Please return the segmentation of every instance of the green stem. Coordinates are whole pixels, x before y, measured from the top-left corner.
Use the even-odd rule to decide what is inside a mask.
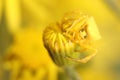
[[[76,71],[75,70],[73,66],[68,66],[64,68],[65,72],[66,76],[67,74],[68,80],[80,80],[80,78]]]

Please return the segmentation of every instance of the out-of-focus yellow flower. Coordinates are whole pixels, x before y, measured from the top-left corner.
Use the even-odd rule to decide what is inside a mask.
[[[21,30],[14,35],[14,41],[13,46],[12,44],[8,51],[8,55],[7,53],[6,56],[7,61],[5,65],[6,65],[7,68],[9,64],[9,66],[10,68],[7,69],[11,69],[12,67],[11,75],[13,75],[12,77],[11,80],[15,79],[16,76],[19,76],[18,74],[20,71],[20,70],[22,71],[21,79],[22,80],[27,80],[25,79],[30,80],[43,80],[44,77],[45,79],[47,74],[48,75],[47,80],[56,80],[57,78],[57,70],[58,70],[56,66],[54,64],[49,57],[49,56],[43,46],[42,40],[41,36],[42,38],[42,31],[40,30],[35,29],[31,27],[29,28],[27,28],[23,30]],[[36,76],[33,76],[31,71],[33,71],[31,70],[35,71]],[[17,74],[17,75],[16,75],[13,74]],[[21,70],[21,69],[22,67],[22,70]]]
[[[41,64],[39,63],[44,64],[44,63],[46,64],[46,61],[48,63],[52,61],[50,60],[48,55],[47,54],[47,53],[42,46],[44,46],[41,44],[43,44],[41,40],[41,36],[42,32],[38,31],[33,28],[28,28],[24,30],[22,30],[19,32],[15,34],[15,36],[14,43],[13,43],[11,51],[13,51],[10,53],[14,52],[14,55],[16,55],[22,59],[23,63],[27,66],[27,65],[33,67],[37,67]],[[42,63],[40,62],[41,60],[42,62]],[[45,62],[43,62],[44,60]]]

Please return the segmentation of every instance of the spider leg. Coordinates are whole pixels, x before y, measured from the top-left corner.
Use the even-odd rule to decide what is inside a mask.
[[[83,46],[88,49],[87,50],[89,49],[94,51],[93,52],[91,55],[90,55],[82,59],[77,59],[67,56],[65,57],[69,60],[71,60],[76,62],[85,63],[92,59],[96,54],[97,52],[97,50],[89,46]]]

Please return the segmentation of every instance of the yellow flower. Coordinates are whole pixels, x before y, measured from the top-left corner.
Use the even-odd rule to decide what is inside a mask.
[[[17,78],[16,76],[21,76],[20,79],[21,80],[43,80],[44,77],[45,79],[47,74],[48,75],[47,80],[56,80],[57,78],[57,70],[58,70],[57,68],[54,64],[49,57],[49,56],[43,46],[42,40],[41,36],[42,38],[42,31],[36,29],[29,27],[31,28],[27,28],[18,32],[14,35],[14,42],[9,49],[7,53],[9,53],[6,56],[6,61],[7,59],[5,66],[6,64],[6,68],[9,64],[9,68],[7,69],[12,69],[11,74],[11,80],[13,80]],[[36,75],[34,77],[32,74],[33,72],[31,71],[34,71]],[[18,74],[20,73],[18,72],[22,71],[21,73],[23,74],[19,75]],[[20,78],[16,79],[19,80],[19,79]],[[17,74],[17,75],[13,75],[16,74]]]
[[[95,56],[97,50],[95,49],[90,45],[93,40],[95,40],[100,39],[100,35],[94,20],[93,17],[89,17],[89,16],[77,10],[75,11],[69,12],[65,14],[65,15],[61,21],[60,23],[55,23],[48,26],[43,33],[43,38],[44,44],[50,55],[53,60],[57,65],[61,66],[65,66],[69,64],[71,64],[72,61],[83,63],[84,63],[88,62],[91,58]],[[92,54],[89,55],[81,59],[79,58],[80,54],[86,53],[86,50],[91,51],[93,51]]]

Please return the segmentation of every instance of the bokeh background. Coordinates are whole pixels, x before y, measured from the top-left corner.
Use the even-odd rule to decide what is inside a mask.
[[[76,67],[76,72],[77,71],[81,79],[82,80],[120,80],[120,26],[120,0],[0,0],[0,80],[64,80],[64,76],[60,76],[63,72],[54,64],[48,54],[43,45],[42,38],[42,33],[44,29],[48,24],[52,22],[59,21],[65,12],[78,9],[85,13],[94,17],[97,24],[102,37],[103,38],[95,43],[97,44],[95,44],[98,49],[98,53],[93,60],[89,62],[86,64],[80,64],[80,65]]]

